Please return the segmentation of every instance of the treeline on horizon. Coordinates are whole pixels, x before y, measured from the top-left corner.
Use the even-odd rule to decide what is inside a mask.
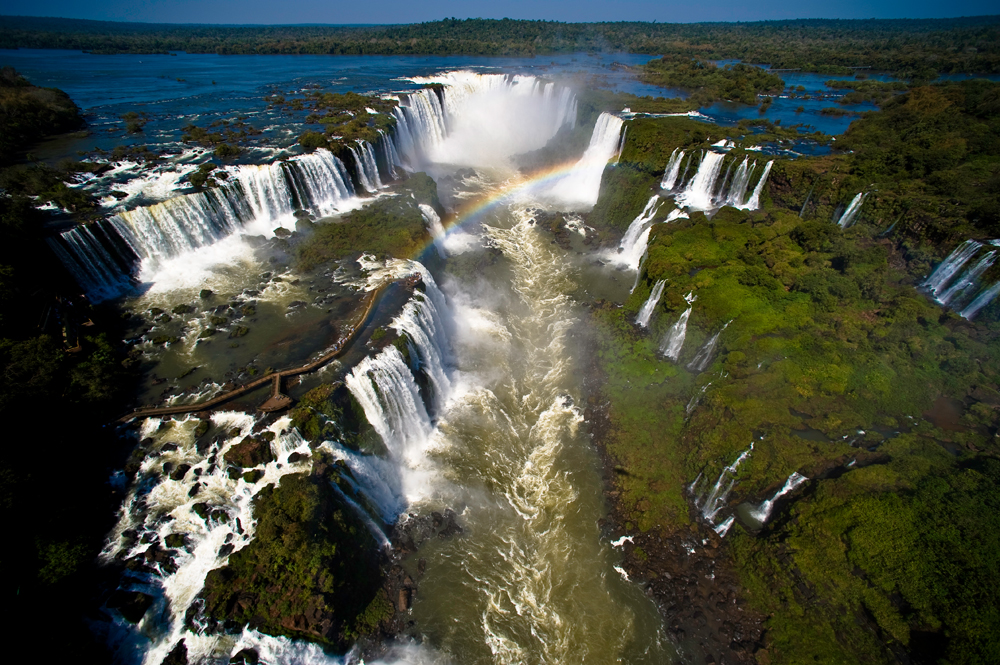
[[[228,54],[451,55],[502,56],[530,56],[580,52],[623,52],[664,55],[685,55],[714,60],[733,59],[785,69],[837,74],[845,68],[869,68],[909,78],[930,78],[943,73],[1000,73],[1000,15],[943,19],[881,19],[859,20],[812,19],[742,23],[696,23],[686,24],[637,22],[571,23],[501,19],[452,19],[408,25],[357,26],[217,26],[108,22],[74,19],[4,16],[0,18],[0,49],[38,48],[82,50],[101,54],[186,52]]]

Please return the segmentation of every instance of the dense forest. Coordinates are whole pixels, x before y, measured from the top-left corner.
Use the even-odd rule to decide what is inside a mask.
[[[70,19],[0,16],[0,48],[50,48],[83,50],[98,53],[162,53],[172,51],[227,54],[482,55],[527,56],[582,52],[618,52],[694,56],[713,60],[736,59],[759,64],[833,74],[850,72],[850,68],[868,68],[910,78],[933,78],[936,74],[953,72],[1000,73],[1000,16],[945,19],[829,20],[822,19],[741,23],[706,23],[684,24],[633,22],[601,23],[572,23],[515,20],[453,19],[409,25],[365,26],[227,26],[120,23]]]
[[[662,543],[685,538],[702,518],[691,504],[745,451],[728,508],[745,501],[754,506],[777,491],[794,471],[809,479],[773,521],[758,529],[735,528],[720,545],[752,610],[765,620],[760,644],[728,614],[719,629],[749,663],[906,662],[997,663],[997,596],[985,590],[1000,584],[996,515],[1000,503],[997,437],[999,405],[996,307],[972,324],[915,292],[938,258],[967,238],[986,240],[996,236],[998,84],[979,81],[914,88],[851,125],[832,156],[775,162],[764,207],[753,213],[725,207],[713,216],[654,225],[639,283],[623,309],[609,303],[595,307],[603,395],[609,400],[607,448],[613,462],[620,520],[640,534],[628,547],[632,571],[674,603],[701,583],[679,575]],[[740,128],[719,128],[681,118],[633,120],[621,162],[606,174],[601,198],[588,222],[619,234],[655,191],[670,151],[695,147],[724,134],[739,140]],[[683,296],[695,292],[686,346],[676,365],[663,363],[659,340],[689,305]],[[659,280],[666,280],[659,317],[648,332],[632,321]],[[839,209],[859,191],[869,191],[861,221],[845,230],[834,223]],[[712,362],[694,360],[715,333],[719,343]]]

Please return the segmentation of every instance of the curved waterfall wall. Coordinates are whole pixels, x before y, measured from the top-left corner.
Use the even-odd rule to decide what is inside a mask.
[[[417,90],[404,96],[394,111],[397,123],[394,133],[381,132],[374,144],[356,140],[342,154],[346,163],[326,149],[267,165],[225,168],[228,178],[218,187],[121,213],[96,223],[75,228],[49,239],[49,244],[94,302],[114,297],[129,289],[145,269],[154,270],[160,262],[215,243],[236,233],[269,234],[275,226],[292,224],[294,211],[305,210],[320,216],[333,213],[359,193],[377,193],[404,168],[414,170],[427,161],[462,163],[485,153],[504,159],[544,144],[565,126],[575,126],[577,101],[570,89],[529,76],[483,75],[466,72],[453,72],[428,82],[448,85]],[[515,131],[490,132],[498,103]],[[502,136],[491,144],[489,136]]]

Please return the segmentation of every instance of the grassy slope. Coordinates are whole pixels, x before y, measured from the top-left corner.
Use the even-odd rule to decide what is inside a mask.
[[[995,662],[999,621],[996,596],[980,591],[1000,584],[1000,554],[992,520],[1000,494],[996,486],[1000,356],[990,315],[974,325],[944,311],[914,290],[914,280],[959,239],[993,232],[976,201],[934,187],[934,175],[950,169],[991,168],[989,151],[973,149],[925,171],[912,159],[904,170],[873,173],[873,153],[921,130],[932,152],[968,125],[995,122],[995,114],[972,104],[944,106],[937,131],[928,130],[926,114],[906,115],[900,110],[919,103],[919,92],[854,125],[846,138],[856,154],[776,163],[764,210],[748,214],[728,208],[713,217],[654,226],[642,280],[624,308],[604,307],[595,314],[601,331],[600,362],[609,379],[604,390],[612,403],[608,449],[617,465],[616,482],[633,528],[678,533],[695,519],[684,487],[700,473],[712,479],[756,438],[755,450],[739,471],[734,499],[758,502],[775,491],[794,470],[815,479],[791,506],[757,536],[736,527],[729,537],[729,550],[752,605],[767,613],[770,648],[757,656],[761,662],[892,662],[903,651],[952,662]],[[657,119],[631,122],[625,153],[608,181],[654,183],[671,150],[695,141],[682,119]],[[621,231],[651,192],[648,185],[641,195],[606,185],[591,221]],[[697,297],[679,367],[659,358],[659,340],[686,307],[681,297],[693,289]],[[831,213],[867,180],[878,185],[862,222],[845,232],[829,221]],[[962,400],[961,431],[942,431],[919,417],[942,395]],[[657,279],[669,280],[649,334],[636,329],[631,321]],[[729,321],[713,364],[699,375],[683,369],[703,342]],[[916,221],[934,208],[951,212],[886,239],[879,235],[904,209]],[[934,90],[946,97],[990,98],[996,87],[975,96],[957,87]],[[817,442],[795,434],[807,426],[831,439]],[[684,408],[705,385],[705,393],[689,418]],[[801,220],[797,214],[810,190],[814,201]],[[835,471],[854,458],[856,468],[835,479]],[[909,431],[886,441],[878,431]]]

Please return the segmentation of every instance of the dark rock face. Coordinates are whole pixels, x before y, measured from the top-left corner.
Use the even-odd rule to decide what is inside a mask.
[[[106,604],[108,608],[117,609],[125,619],[131,623],[135,624],[140,621],[151,604],[153,599],[149,596],[140,592],[135,592],[116,590],[109,599]]]
[[[245,437],[240,443],[235,445],[225,454],[224,459],[228,462],[243,468],[250,468],[273,461],[274,457],[269,443],[261,438]]]
[[[456,522],[456,513],[448,508],[444,513],[434,512],[427,516],[416,516],[411,514],[398,521],[393,530],[391,539],[398,553],[404,554],[417,551],[424,542],[432,538],[447,538],[463,533],[462,527]]]

